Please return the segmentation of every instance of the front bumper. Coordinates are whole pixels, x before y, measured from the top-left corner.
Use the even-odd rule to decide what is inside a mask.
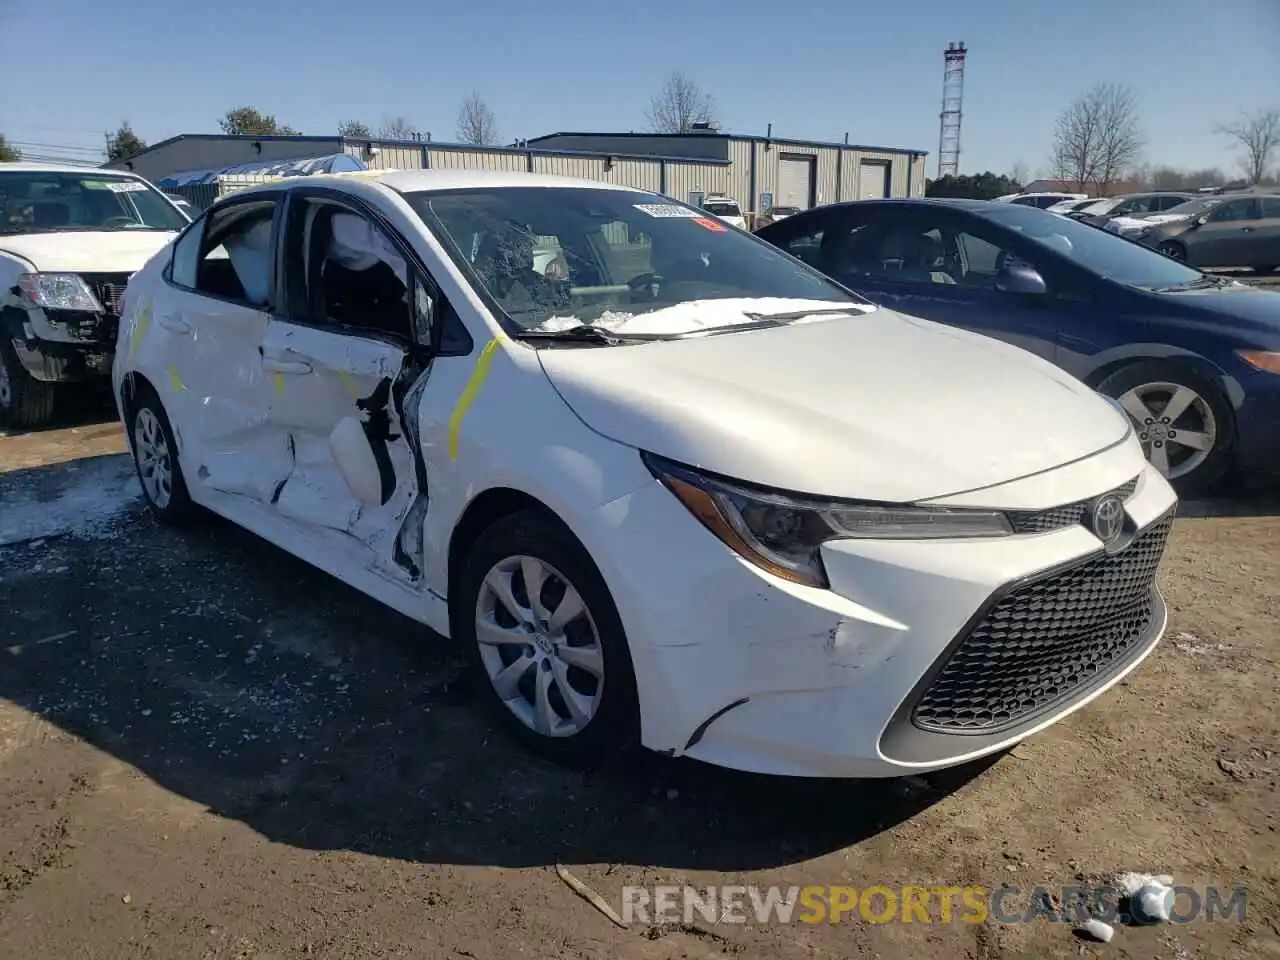
[[[33,379],[49,382],[77,382],[110,375],[118,330],[118,316],[76,311],[40,311],[40,317],[33,318],[21,310],[11,308],[5,312],[4,320],[0,324],[0,336],[10,343],[23,366]],[[59,339],[40,335],[47,330],[58,330]]]
[[[1280,376],[1258,371],[1252,371],[1239,379],[1245,396],[1235,413],[1236,431],[1236,469],[1243,478],[1264,478],[1271,479],[1280,474]]]
[[[1140,478],[1124,507],[1133,540],[1116,558],[1143,551],[1144,562],[1119,571],[1125,594],[1078,592],[1069,610],[1058,595],[1032,611],[1033,628],[1013,634],[989,626],[1002,601],[1068,579],[1104,555],[1101,543],[1080,523],[990,541],[838,541],[823,551],[832,590],[817,590],[781,581],[743,562],[695,522],[673,496],[656,482],[604,508],[610,547],[589,544],[609,584],[628,632],[641,704],[642,739],[647,747],[734,768],[781,775],[832,777],[894,776],[952,766],[1002,749],[1072,713],[1114,684],[1146,656],[1164,632],[1166,611],[1153,583],[1175,497],[1168,484],[1146,464],[1135,444],[1125,444],[1066,470],[1080,495],[1053,500],[1064,487],[1059,472],[984,492],[990,507],[1052,506],[1103,493]],[[1101,636],[1127,616],[1131,625],[1121,642]],[[1022,623],[1029,611],[1019,608],[1009,622]]]

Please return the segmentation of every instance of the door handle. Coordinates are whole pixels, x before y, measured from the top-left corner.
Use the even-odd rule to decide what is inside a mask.
[[[1256,228],[1250,227],[1243,227],[1239,229],[1243,233],[1249,233],[1254,232]]]
[[[187,335],[192,333],[192,326],[180,317],[172,315],[161,316],[159,322],[160,326],[169,331],[180,334]]]
[[[264,369],[276,373],[297,375],[308,374],[312,372],[313,368],[309,362],[297,360],[281,360],[268,357],[264,357],[263,362]]]

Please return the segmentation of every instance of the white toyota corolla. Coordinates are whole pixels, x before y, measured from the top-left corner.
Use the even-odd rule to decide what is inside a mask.
[[[555,759],[584,760],[634,744],[731,767],[792,776],[892,776],[948,766],[1005,748],[1076,710],[1130,672],[1156,645],[1167,620],[1155,579],[1177,502],[1117,407],[1050,364],[1008,345],[874,306],[773,247],[669,198],[591,181],[455,170],[291,178],[222,198],[129,282],[114,371],[115,392],[149,505],[166,522],[208,508],[467,647],[502,722]]]

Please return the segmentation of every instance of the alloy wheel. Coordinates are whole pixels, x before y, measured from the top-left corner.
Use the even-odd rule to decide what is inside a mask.
[[[168,506],[172,496],[173,478],[171,454],[164,430],[156,413],[148,407],[144,407],[136,414],[134,428],[134,452],[137,460],[141,482],[148,497],[156,507],[163,509]]]
[[[1,356],[0,358],[0,407],[7,408],[11,406],[13,401],[13,386],[8,367]]]
[[[1218,436],[1218,424],[1209,401],[1193,388],[1170,382],[1151,382],[1134,387],[1122,394],[1118,399],[1135,423],[1144,452],[1153,465],[1168,479],[1173,480],[1186,476],[1201,466],[1214,450]]]
[[[600,707],[604,690],[604,653],[599,631],[578,589],[556,567],[536,557],[521,555],[507,557],[492,566],[480,586],[475,612],[476,637],[483,666],[501,701],[527,728],[545,737],[572,737],[586,728]]]

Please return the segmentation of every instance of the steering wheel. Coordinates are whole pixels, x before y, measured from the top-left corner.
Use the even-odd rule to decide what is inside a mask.
[[[103,221],[102,227],[106,228],[115,225],[120,225],[125,226],[137,224],[138,221],[127,215],[119,215],[110,217]]]
[[[652,301],[658,298],[663,279],[659,274],[648,272],[638,275],[630,280],[627,285],[630,289],[630,298],[632,302]]]

